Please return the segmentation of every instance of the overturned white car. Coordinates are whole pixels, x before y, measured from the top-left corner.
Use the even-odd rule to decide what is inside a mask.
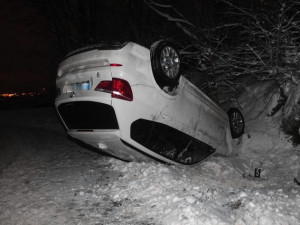
[[[241,136],[244,130],[244,120],[239,110],[232,108],[226,113],[202,92],[180,74],[180,56],[174,45],[166,41],[162,40],[153,44],[150,50],[132,42],[110,46],[101,45],[80,49],[70,54],[60,65],[58,70],[57,87],[58,94],[55,103],[58,113],[70,136],[124,160],[131,160],[146,161],[152,158],[168,163],[177,164],[194,164],[210,156],[216,151],[222,153],[232,153],[232,140]]]

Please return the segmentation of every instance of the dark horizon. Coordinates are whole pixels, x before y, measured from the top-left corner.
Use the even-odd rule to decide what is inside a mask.
[[[0,93],[9,92],[32,91],[43,87],[50,88],[55,87],[56,71],[59,63],[69,51],[88,44],[92,44],[110,40],[142,42],[149,44],[162,37],[173,37],[177,32],[175,23],[171,23],[157,14],[146,5],[144,1],[137,1],[133,0],[128,2],[115,0],[105,1],[84,1],[79,0],[57,1],[38,1],[12,0],[0,3],[0,29],[1,31],[0,42],[4,43],[0,52]],[[194,12],[187,16],[194,22],[203,18],[207,21],[212,19],[213,15],[206,17],[207,13],[211,11],[214,0],[209,1],[208,3],[203,5],[204,0],[198,0],[188,5],[183,4],[181,1],[175,1],[171,3],[179,5],[183,12]],[[203,9],[203,15],[196,14],[198,9]],[[72,15],[67,15],[70,10]],[[197,10],[192,7],[197,6]],[[70,4],[67,8],[66,4]]]
[[[223,1],[211,0],[194,0],[187,4],[181,1],[161,1],[168,7],[162,7],[151,5],[150,1],[137,0],[123,1],[116,0],[102,1],[92,1],[70,0],[58,1],[12,0],[0,2],[0,42],[2,46],[0,53],[0,93],[11,92],[34,91],[40,88],[55,88],[56,71],[59,63],[68,52],[76,48],[109,40],[132,41],[147,46],[159,39],[165,38],[174,40],[183,47],[191,46],[191,50],[198,54],[198,60],[193,54],[184,58],[195,68],[204,73],[214,76],[219,76],[218,66],[226,68],[221,74],[250,74],[255,73],[255,78],[269,73],[270,69],[260,72],[260,68],[249,68],[235,58],[239,58],[241,54],[246,57],[245,61],[258,60],[251,65],[259,67],[262,59],[266,67],[272,67],[281,60],[274,62],[268,60],[278,57],[284,57],[284,48],[279,49],[283,55],[277,54],[274,50],[276,46],[269,46],[273,51],[264,51],[261,60],[252,57],[253,51],[259,52],[267,45],[259,38],[264,34],[250,33],[251,29],[242,30],[241,26],[231,27],[232,24],[240,24],[245,23],[245,28],[253,26],[255,32],[257,23],[252,23],[251,17],[233,11],[238,8],[246,9],[261,20],[261,24],[269,23],[275,27],[265,27],[271,33],[278,27],[272,20],[280,10],[279,4],[268,0],[262,1],[243,1],[231,0],[229,5]],[[286,37],[285,32],[281,32],[282,47],[286,46],[285,39],[290,40],[288,44],[299,45],[298,33],[289,33],[290,37]],[[208,49],[215,48],[211,58],[207,57]],[[223,49],[227,53],[231,48],[230,57],[224,56],[222,51],[216,52]],[[291,12],[285,14],[287,18],[298,10],[291,8]],[[274,33],[271,43],[275,43],[278,35]],[[249,49],[243,47],[249,45],[256,47],[248,53]],[[183,23],[173,21],[174,18],[183,18]],[[222,27],[227,29],[216,31],[217,27]],[[231,3],[238,7],[229,8]],[[225,57],[223,61],[217,61],[221,57]],[[240,49],[244,52],[239,53],[236,49]],[[290,43],[293,38],[295,43]],[[270,58],[269,53],[274,55]],[[154,11],[159,10],[161,14]],[[296,29],[290,26],[291,30]],[[270,19],[265,21],[265,17]]]
[[[11,92],[22,92],[35,91],[41,88],[49,88],[55,86],[56,70],[55,65],[60,53],[55,49],[56,42],[55,37],[48,29],[44,19],[37,11],[29,7],[21,0],[12,0],[12,1],[0,3],[0,28],[1,32],[0,41],[2,44],[2,48],[0,52],[0,93]]]

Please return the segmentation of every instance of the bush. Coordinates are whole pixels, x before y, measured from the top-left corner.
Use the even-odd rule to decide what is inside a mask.
[[[296,146],[300,144],[300,102],[298,102],[298,104],[293,107],[291,113],[283,118],[282,121],[281,127],[283,132],[286,134],[291,136],[291,140],[294,146]]]

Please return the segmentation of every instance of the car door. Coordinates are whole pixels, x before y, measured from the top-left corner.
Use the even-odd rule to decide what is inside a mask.
[[[183,86],[176,97],[169,100],[162,111],[159,120],[170,125],[175,128],[210,145],[215,148],[220,145],[224,144],[226,140],[226,129],[228,121],[225,112],[220,108],[202,92],[187,80],[183,76],[182,78]]]

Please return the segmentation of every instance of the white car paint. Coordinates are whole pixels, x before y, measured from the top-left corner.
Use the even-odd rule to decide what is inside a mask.
[[[85,131],[74,129],[69,129],[65,123],[67,133],[71,136],[106,152],[126,160],[150,160],[150,156],[168,163],[177,164],[178,163],[154,152],[133,140],[130,135],[130,127],[132,123],[138,119],[144,119],[164,124],[176,129],[209,145],[218,152],[224,154],[233,152],[233,147],[228,118],[227,114],[201,91],[184,77],[180,77],[179,84],[174,93],[170,95],[164,91],[156,84],[151,67],[150,50],[137,44],[129,42],[123,48],[116,50],[100,50],[96,49],[76,54],[65,59],[59,66],[58,73],[58,77],[56,82],[59,93],[55,101],[56,109],[63,103],[83,101],[96,102],[106,104],[112,106],[116,114],[119,129],[98,130],[96,129]],[[101,80],[112,80],[112,78],[118,78],[126,80],[130,84],[133,94],[133,101],[127,101],[111,97],[110,93],[102,92],[94,90]],[[71,84],[89,82],[89,90],[75,90]],[[123,66],[109,66],[114,63],[120,64]],[[129,144],[125,146],[124,141]],[[63,122],[65,118],[61,118]]]

